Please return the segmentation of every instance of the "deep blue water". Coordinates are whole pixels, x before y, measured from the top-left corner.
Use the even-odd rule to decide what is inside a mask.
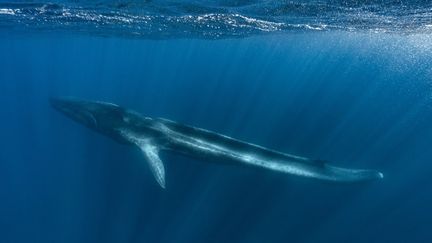
[[[43,20],[10,14],[11,3],[0,8],[0,90],[1,117],[0,168],[0,242],[323,242],[432,242],[432,164],[432,36],[430,32],[430,5],[418,3],[401,7],[395,2],[391,9],[423,10],[423,18],[416,19],[405,13],[401,13],[413,23],[396,29],[380,25],[385,31],[378,31],[374,25],[353,23],[320,31],[310,29],[262,31],[254,27],[228,28],[216,33],[203,27],[168,26],[161,32],[134,36],[129,28],[115,24],[99,32],[93,22],[79,22],[73,27],[64,19]],[[70,96],[113,102],[153,117],[163,117],[215,131],[237,138],[289,153],[328,160],[343,167],[377,169],[385,174],[384,180],[357,184],[332,184],[251,168],[204,162],[167,153],[161,155],[166,167],[167,190],[159,188],[138,149],[119,144],[64,117],[49,106],[48,99],[53,96]],[[231,6],[228,10],[241,14],[256,3],[219,1]],[[290,13],[282,19],[269,14],[265,21],[281,21],[286,24],[297,15]],[[40,20],[46,24],[38,27],[22,25],[22,22]],[[98,11],[99,5],[92,5],[91,11]],[[303,18],[298,19],[303,24],[311,24]],[[72,1],[81,7],[82,1]],[[54,11],[65,8],[53,6]]]

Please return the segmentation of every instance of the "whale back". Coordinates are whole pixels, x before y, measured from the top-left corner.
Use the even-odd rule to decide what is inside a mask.
[[[173,121],[163,118],[157,118],[158,121],[164,125],[170,130],[180,134],[213,144],[220,147],[224,147],[229,149],[234,150],[240,153],[249,154],[259,157],[264,160],[280,161],[281,162],[285,161],[311,164],[318,165],[323,165],[323,160],[313,160],[306,158],[283,153],[270,149],[254,144],[246,142],[236,139],[214,132],[204,129],[186,125]]]

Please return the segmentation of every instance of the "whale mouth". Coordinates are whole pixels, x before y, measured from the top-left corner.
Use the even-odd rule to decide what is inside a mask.
[[[98,123],[96,118],[88,108],[87,102],[78,99],[72,98],[50,98],[49,102],[53,108],[72,119],[78,122],[91,127],[97,127]]]

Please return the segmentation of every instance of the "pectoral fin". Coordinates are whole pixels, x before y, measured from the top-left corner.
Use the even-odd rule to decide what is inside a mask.
[[[155,146],[149,143],[144,143],[139,146],[143,154],[146,158],[149,166],[156,180],[162,188],[165,188],[165,171],[163,163],[159,157],[158,154],[158,148]]]

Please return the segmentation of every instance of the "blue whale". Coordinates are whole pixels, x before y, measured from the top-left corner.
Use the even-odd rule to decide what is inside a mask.
[[[199,128],[185,125],[162,118],[154,118],[146,117],[134,111],[126,109],[115,104],[104,102],[83,100],[72,98],[53,98],[49,101],[54,108],[74,120],[90,128],[108,136],[121,143],[137,146],[142,152],[156,180],[163,189],[166,185],[164,164],[159,156],[159,151],[170,151],[207,161],[226,162],[253,166],[288,174],[336,182],[354,182],[371,180],[383,178],[383,174],[373,170],[349,169],[329,165],[326,161],[316,160],[280,152],[242,141],[220,134]]]

